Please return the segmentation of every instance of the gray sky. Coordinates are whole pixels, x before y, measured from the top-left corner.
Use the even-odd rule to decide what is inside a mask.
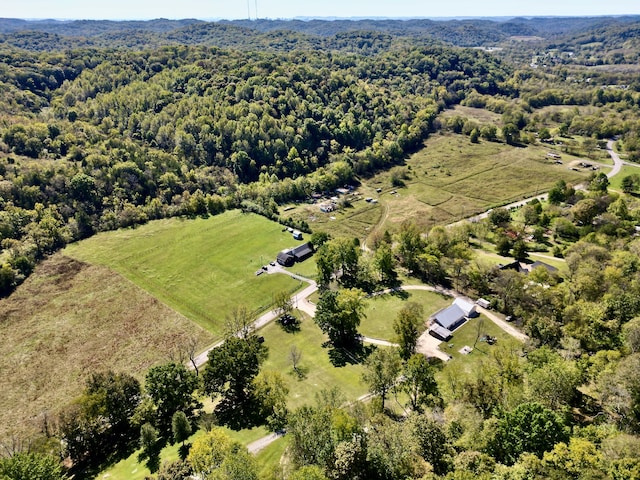
[[[106,19],[198,18],[203,19],[221,18],[230,19],[256,17],[256,1],[259,18],[290,18],[302,16],[319,17],[445,17],[468,16],[578,16],[640,14],[640,0],[531,0],[527,1],[517,0],[395,0],[391,1],[371,0],[324,0],[318,1],[302,0],[152,0],[1,0],[0,17],[19,18]]]

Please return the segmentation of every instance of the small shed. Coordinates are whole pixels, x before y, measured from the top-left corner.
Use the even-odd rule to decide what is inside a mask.
[[[445,328],[437,324],[435,324],[429,329],[428,333],[435,338],[442,341],[447,341],[452,338],[452,333]]]

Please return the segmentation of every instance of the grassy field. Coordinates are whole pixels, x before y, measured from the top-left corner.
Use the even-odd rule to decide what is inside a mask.
[[[576,172],[550,161],[546,155],[550,147],[543,145],[515,147],[499,143],[483,141],[473,145],[466,136],[451,134],[435,134],[427,140],[424,148],[409,158],[403,168],[407,177],[403,188],[392,186],[392,172],[383,172],[363,181],[349,207],[330,213],[321,213],[317,204],[301,204],[288,212],[293,217],[306,220],[312,229],[326,231],[334,235],[356,237],[364,241],[373,231],[388,229],[394,232],[402,222],[412,219],[426,229],[437,224],[447,224],[483,211],[546,191],[559,179],[575,184],[583,182],[591,171]],[[462,107],[466,114],[480,115],[479,110]],[[570,162],[578,158],[563,153],[563,161]],[[365,202],[366,197],[377,199],[378,203]],[[453,110],[447,115],[453,115],[463,111]]]
[[[640,175],[640,164],[637,168],[636,166],[624,165],[621,170],[619,174],[610,179],[610,188],[614,190],[621,191],[621,187],[622,179],[627,176],[634,174]]]
[[[457,116],[466,117],[483,125],[490,124],[499,127],[502,125],[502,117],[501,115],[482,108],[477,108],[459,105],[457,105],[452,109],[444,110],[442,113],[442,118],[446,119]]]
[[[127,278],[219,338],[223,332],[224,320],[237,306],[242,305],[257,313],[271,306],[274,293],[285,290],[293,293],[301,284],[285,275],[255,275],[262,265],[274,259],[279,250],[298,244],[280,225],[254,214],[244,214],[239,211],[230,211],[207,219],[170,219],[151,222],[138,228],[102,233],[66,248],[64,254],[80,260],[109,267]]]
[[[40,429],[43,415],[54,416],[57,411],[80,394],[90,373],[109,369],[132,374],[141,379],[149,367],[169,360],[169,356],[184,348],[189,337],[195,337],[200,348],[212,342],[212,336],[119,275],[103,267],[90,265],[56,254],[39,265],[35,271],[10,297],[0,300],[0,380],[2,387],[0,398],[0,440],[12,432],[25,439],[31,431]]]
[[[427,291],[404,291],[397,294],[389,294],[377,296],[367,299],[365,312],[366,318],[362,321],[359,332],[365,336],[392,341],[395,336],[393,329],[393,322],[400,310],[409,302],[415,302],[423,306],[424,310],[425,318],[450,304],[452,300],[450,297]]]
[[[120,461],[97,476],[96,480],[106,479],[115,480],[143,480],[148,477],[151,473],[144,463],[138,462],[139,449],[127,458]],[[244,445],[246,445],[267,435],[269,433],[263,428],[256,428],[248,430],[236,431],[225,428],[226,433],[233,439]],[[160,453],[161,464],[166,461],[173,461],[179,459],[179,444],[165,446]],[[187,443],[193,443],[194,440],[204,434],[204,430],[200,430],[188,438]]]
[[[407,162],[407,172],[410,177],[404,188],[399,188],[396,195],[383,195],[380,199],[388,205],[386,228],[393,229],[408,218],[414,218],[426,228],[434,224],[450,223],[488,209],[537,194],[548,189],[560,178],[570,183],[579,183],[587,174],[569,170],[546,159],[547,148],[540,146],[517,148],[498,143],[483,142],[479,144],[471,144],[467,137],[459,135],[435,135],[427,141],[426,148],[411,157]],[[381,174],[378,179],[382,185],[390,180]]]
[[[451,367],[467,371],[473,369],[478,360],[488,355],[493,350],[501,346],[506,346],[510,348],[518,349],[522,349],[522,343],[512,337],[490,320],[482,315],[468,321],[454,332],[451,340],[440,345],[439,349],[450,355],[453,358],[445,364],[445,369]],[[497,341],[494,345],[490,345],[479,338],[486,335],[496,337]],[[464,354],[459,352],[465,345],[474,348],[470,353]]]
[[[317,204],[301,204],[286,213],[296,218],[301,218],[306,220],[314,231],[322,231],[327,232],[336,237],[344,236],[362,239],[369,235],[372,228],[379,222],[384,210],[379,203],[369,203],[365,201],[366,196],[377,197],[376,191],[364,185],[358,191],[366,193],[355,196],[350,206],[330,213],[322,213]]]
[[[262,368],[282,372],[287,381],[290,392],[288,402],[289,408],[295,408],[305,404],[312,403],[316,393],[324,389],[328,389],[338,386],[342,391],[348,401],[353,401],[368,391],[365,386],[360,380],[362,368],[358,363],[347,363],[336,368],[331,361],[331,349],[321,346],[326,342],[327,338],[310,318],[305,316],[300,325],[299,331],[288,333],[277,323],[272,323],[259,331],[265,337],[265,343],[269,348],[269,357]],[[289,353],[293,345],[302,353],[299,369],[304,373],[300,376],[294,372],[289,360]],[[303,313],[296,311],[295,315],[302,319]]]

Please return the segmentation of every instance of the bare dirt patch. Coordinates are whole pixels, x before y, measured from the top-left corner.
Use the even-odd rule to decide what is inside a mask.
[[[40,428],[45,414],[52,418],[59,409],[81,393],[85,380],[90,373],[109,369],[132,374],[141,378],[150,366],[179,356],[179,351],[185,349],[188,338],[194,337],[202,348],[212,341],[211,335],[119,275],[104,267],[94,266],[57,254],[39,265],[34,274],[9,297],[0,301],[0,383],[2,387],[0,398],[0,440],[13,432],[24,437]]]

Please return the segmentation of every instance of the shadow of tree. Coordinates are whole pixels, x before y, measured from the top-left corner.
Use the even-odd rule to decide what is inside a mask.
[[[283,330],[288,333],[296,333],[300,331],[301,320],[294,316],[290,315],[282,315],[277,321]]]
[[[261,417],[259,405],[257,400],[252,398],[243,400],[229,398],[225,398],[215,407],[215,414],[220,424],[229,427],[230,429],[238,431],[247,428],[252,428],[260,425],[264,423],[264,419]]]
[[[346,347],[337,347],[328,341],[323,344],[323,348],[328,348],[329,359],[333,366],[337,368],[349,365],[361,364],[376,348],[374,345],[364,345],[362,342],[358,341],[348,348]]]

